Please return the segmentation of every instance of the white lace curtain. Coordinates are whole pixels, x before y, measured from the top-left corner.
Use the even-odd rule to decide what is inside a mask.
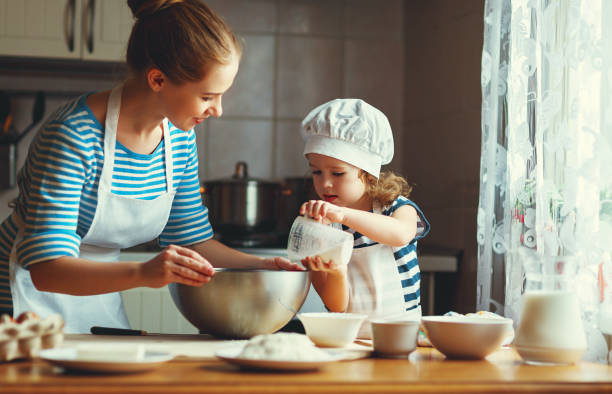
[[[612,266],[610,259],[612,241],[612,0],[487,0],[485,5],[484,43],[482,57],[482,146],[477,238],[478,245],[477,306],[478,310],[490,310],[518,321],[525,278],[523,264],[540,260],[545,256],[568,255],[576,257],[580,265],[574,285],[581,305],[588,346],[584,359],[605,362],[606,347],[601,330],[612,332]]]

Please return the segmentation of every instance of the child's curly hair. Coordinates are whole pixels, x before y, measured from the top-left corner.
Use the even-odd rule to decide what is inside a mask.
[[[402,177],[391,171],[381,171],[380,175],[378,179],[372,175],[363,170],[362,169],[359,176],[366,186],[366,194],[374,201],[376,201],[384,207],[392,204],[399,195],[406,197],[409,197],[413,187]]]

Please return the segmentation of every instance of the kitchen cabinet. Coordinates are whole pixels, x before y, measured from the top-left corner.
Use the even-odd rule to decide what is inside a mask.
[[[98,61],[120,61],[124,60],[127,43],[133,22],[132,15],[126,0],[0,0],[0,55],[3,56],[93,60]]]

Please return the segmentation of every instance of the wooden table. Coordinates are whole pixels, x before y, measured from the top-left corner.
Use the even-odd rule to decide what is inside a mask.
[[[571,392],[612,392],[612,366],[583,362],[574,366],[534,366],[523,364],[513,349],[505,348],[489,356],[486,360],[472,361],[447,360],[433,348],[420,348],[407,358],[401,359],[368,358],[329,364],[320,371],[295,373],[259,372],[240,369],[216,359],[179,358],[167,363],[154,371],[127,375],[105,375],[66,373],[60,368],[52,366],[41,360],[12,362],[0,364],[0,392],[73,393],[187,393],[322,393],[471,392],[483,393],[532,392],[562,393]]]

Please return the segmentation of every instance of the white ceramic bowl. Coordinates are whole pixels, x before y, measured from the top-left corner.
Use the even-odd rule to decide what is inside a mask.
[[[306,334],[316,345],[326,347],[343,347],[353,342],[356,338],[360,327],[367,316],[366,314],[344,313],[314,312],[310,313],[299,313],[298,316],[304,327]]]
[[[391,320],[377,319],[371,321],[373,345],[376,354],[383,357],[405,357],[415,350],[417,345],[417,338],[420,320]]]
[[[427,316],[422,318],[422,323],[429,339],[434,347],[449,358],[470,359],[481,359],[499,349],[506,338],[513,323],[511,319],[503,318],[490,318],[455,316]]]

